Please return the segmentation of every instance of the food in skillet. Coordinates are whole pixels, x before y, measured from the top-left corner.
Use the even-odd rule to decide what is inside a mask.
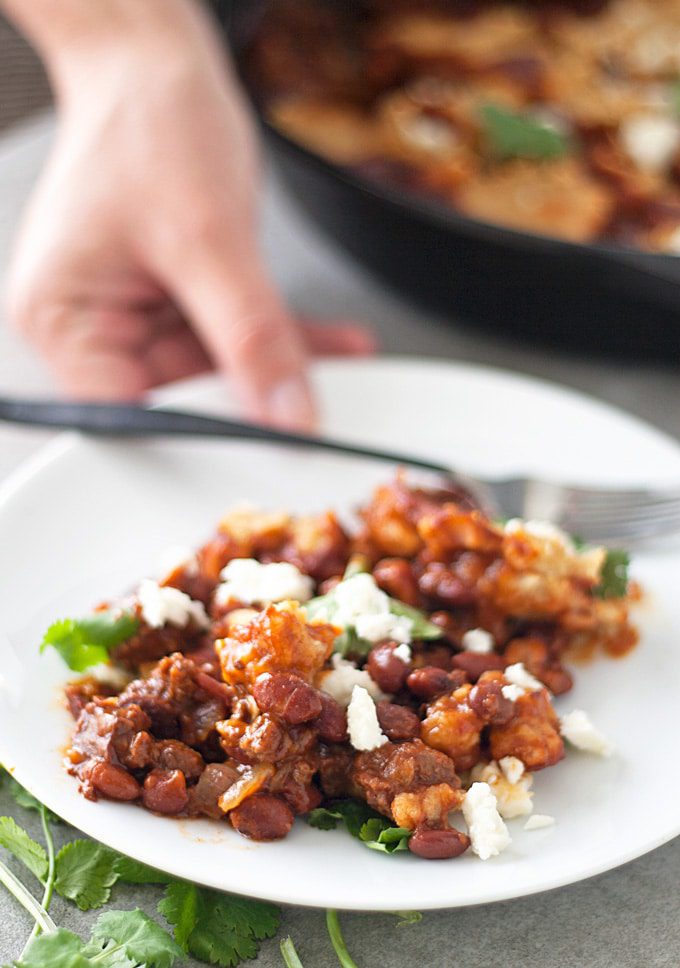
[[[329,160],[354,171],[443,202],[478,220],[578,242],[605,240],[659,252],[680,253],[680,0],[422,0],[329,4],[314,0],[280,0],[271,4],[245,61],[245,73],[269,120],[286,135]]]
[[[56,622],[47,632],[42,647],[54,646],[73,669],[93,674],[66,686],[66,695],[76,723],[65,762],[86,797],[137,802],[159,814],[226,820],[244,836],[264,841],[285,837],[299,814],[325,830],[341,823],[375,850],[409,850],[424,858],[456,857],[469,848],[483,859],[499,853],[511,840],[504,820],[527,816],[529,829],[551,823],[553,818],[532,814],[533,775],[562,761],[566,740],[579,749],[606,755],[610,748],[582,710],[558,717],[552,699],[570,690],[573,678],[561,660],[569,650],[600,650],[621,656],[637,642],[628,614],[636,590],[628,584],[624,554],[580,546],[551,525],[515,520],[500,525],[465,507],[456,493],[412,487],[399,477],[379,488],[361,512],[355,533],[346,532],[332,512],[308,518],[239,508],[226,515],[213,539],[177,564],[160,582],[144,579],[132,597],[101,607],[89,620]]]

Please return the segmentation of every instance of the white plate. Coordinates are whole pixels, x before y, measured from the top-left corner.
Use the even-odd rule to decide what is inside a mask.
[[[513,844],[502,856],[483,863],[470,854],[451,862],[428,863],[408,854],[389,857],[368,850],[342,832],[317,832],[299,821],[288,839],[274,844],[251,844],[220,822],[166,820],[131,806],[84,801],[59,763],[71,724],[59,700],[59,684],[68,677],[56,654],[38,657],[37,644],[46,625],[57,616],[85,613],[94,602],[152,572],[166,546],[202,541],[226,506],[243,499],[302,512],[333,506],[349,508],[390,472],[378,464],[227,442],[102,443],[62,436],[0,490],[0,758],[24,785],[72,824],[107,844],[173,874],[219,888],[294,904],[375,910],[450,907],[505,899],[560,886],[614,867],[669,840],[680,831],[680,774],[675,763],[679,688],[680,552],[677,546],[637,558],[634,571],[650,593],[640,613],[642,643],[625,661],[600,660],[578,672],[575,691],[557,701],[560,711],[583,706],[620,751],[608,761],[572,752],[560,766],[535,776],[535,810],[558,818],[555,827],[528,833],[520,821],[510,822]],[[467,469],[501,473],[524,468],[556,477],[645,483],[680,480],[680,448],[669,439],[621,413],[560,388],[487,369],[397,360],[322,364],[315,371],[329,433],[451,460]],[[181,386],[173,400],[213,412],[228,407],[223,386],[211,378]]]

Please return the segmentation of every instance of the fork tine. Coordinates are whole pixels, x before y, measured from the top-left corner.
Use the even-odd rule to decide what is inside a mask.
[[[673,501],[668,501],[643,503],[611,504],[607,502],[586,504],[584,505],[576,503],[563,506],[563,513],[585,518],[612,517],[620,518],[630,516],[656,514],[673,514],[680,506],[680,498]]]
[[[658,507],[646,507],[626,508],[621,511],[603,508],[599,514],[579,509],[565,509],[562,517],[572,519],[594,524],[607,522],[634,523],[643,523],[650,520],[673,520],[680,516],[680,501],[675,504]]]
[[[579,535],[585,540],[591,541],[618,542],[629,543],[659,537],[669,537],[680,532],[680,513],[670,517],[652,517],[644,519],[600,521],[584,522],[577,519],[566,519],[560,522],[565,529]]]
[[[644,498],[637,495],[627,497],[624,501],[611,499],[606,494],[591,498],[583,499],[579,496],[572,497],[565,500],[565,507],[577,509],[579,513],[601,513],[606,512],[620,514],[644,508],[656,508],[660,509],[676,507],[680,505],[680,493],[665,495],[650,495]]]

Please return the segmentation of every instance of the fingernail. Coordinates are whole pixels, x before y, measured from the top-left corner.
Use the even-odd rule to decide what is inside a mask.
[[[312,430],[315,425],[315,408],[309,387],[306,380],[299,376],[292,376],[282,381],[271,390],[268,397],[267,406],[269,418],[278,425],[297,429]]]

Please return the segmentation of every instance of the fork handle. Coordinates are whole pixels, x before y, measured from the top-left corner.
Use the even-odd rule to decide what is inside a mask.
[[[250,440],[328,451],[411,466],[452,476],[451,469],[438,463],[395,452],[359,446],[314,435],[282,430],[251,423],[196,414],[168,409],[148,409],[135,405],[42,401],[0,398],[0,420],[27,425],[76,430],[103,436],[195,436]]]

